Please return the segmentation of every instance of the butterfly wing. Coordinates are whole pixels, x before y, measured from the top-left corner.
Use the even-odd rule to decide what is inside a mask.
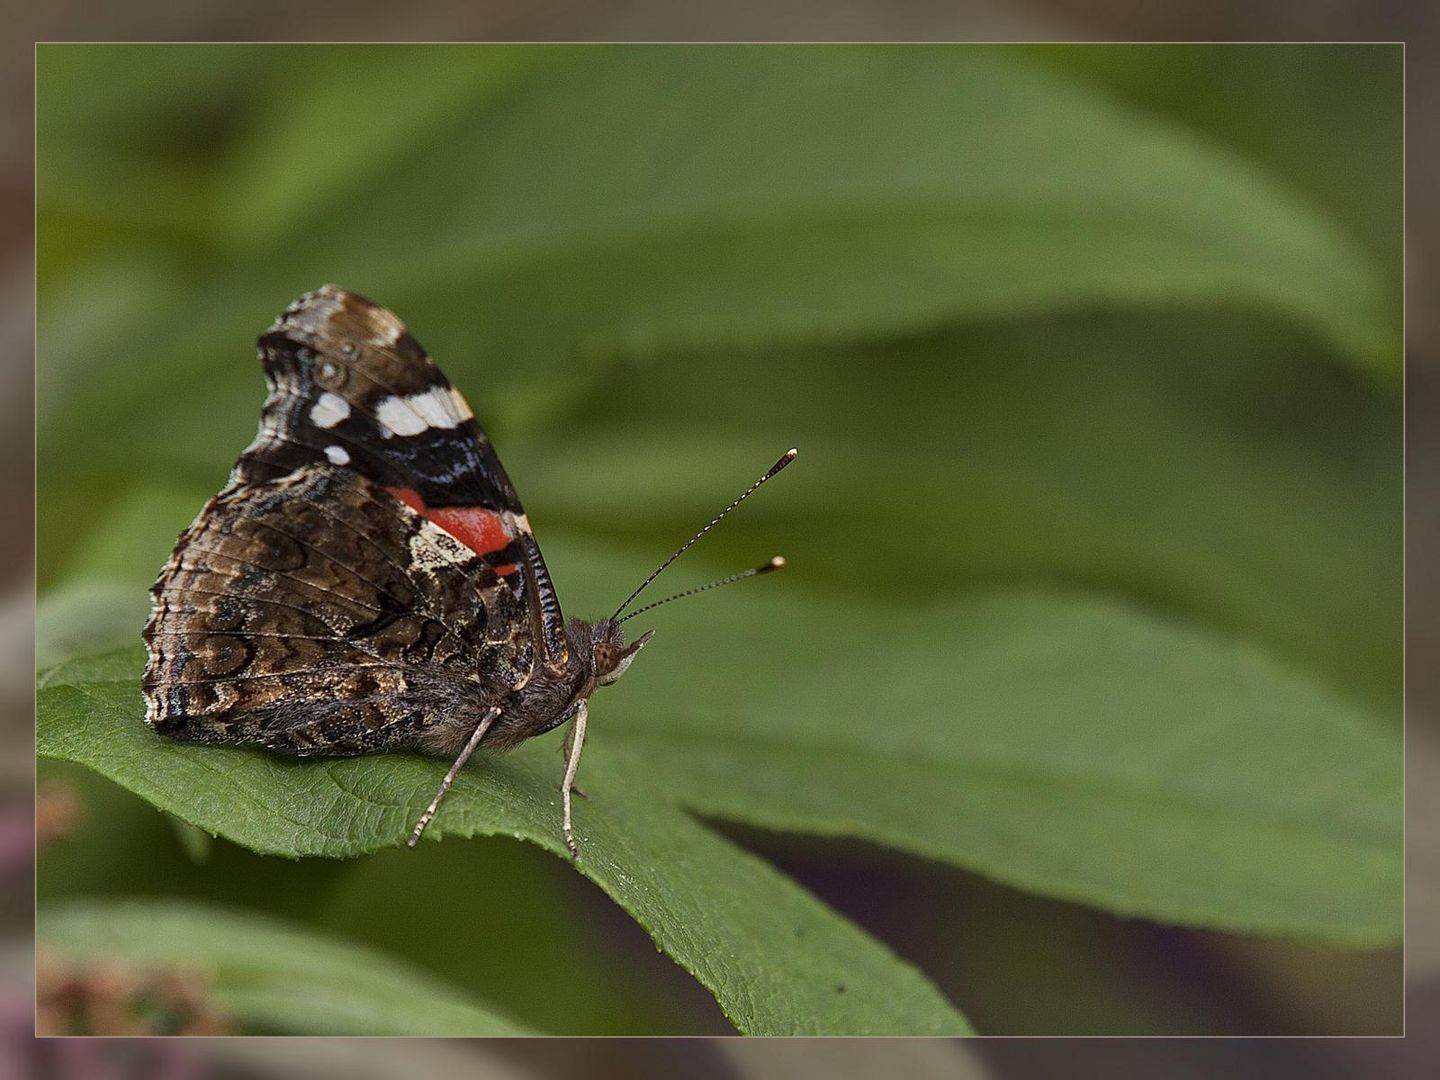
[[[151,657],[142,681],[150,726],[163,734],[200,741],[253,742],[291,753],[356,753],[409,744],[447,754],[463,743],[487,708],[524,688],[541,663],[565,662],[565,637],[548,576],[513,488],[465,404],[393,314],[353,295],[329,286],[294,303],[259,342],[270,390],[256,439],[240,458],[227,484],[182,536],[152,591],[154,605],[145,636]]]
[[[389,494],[354,472],[328,466],[306,466],[269,483],[237,487],[213,498],[181,539],[152,591],[154,606],[145,635],[151,658],[142,680],[149,724],[159,733],[188,740],[232,743],[253,742],[291,753],[346,754],[414,744],[442,753],[454,748],[489,706],[525,683],[532,667],[524,645],[518,652],[504,626],[518,614],[513,595],[481,559],[433,523],[403,505],[397,511]]]
[[[395,314],[353,293],[328,285],[295,301],[258,341],[269,389],[256,440],[244,451],[231,477],[231,486],[268,481],[305,465],[330,464],[355,470],[464,543],[498,572],[524,604],[521,632],[533,642],[542,661],[559,670],[568,662],[563,617],[546,567],[515,489],[467,404]]]

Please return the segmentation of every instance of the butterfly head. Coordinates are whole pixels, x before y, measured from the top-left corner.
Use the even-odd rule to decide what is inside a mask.
[[[614,683],[627,669],[636,655],[653,637],[654,631],[648,631],[627,646],[624,640],[624,632],[620,624],[613,620],[589,622],[574,620],[572,624],[572,639],[579,638],[578,644],[588,649],[594,685],[605,686]]]

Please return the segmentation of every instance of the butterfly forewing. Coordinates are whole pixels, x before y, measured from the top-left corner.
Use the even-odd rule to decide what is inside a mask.
[[[205,742],[255,742],[292,753],[355,753],[407,745],[445,752],[464,739],[489,706],[525,686],[539,664],[565,652],[558,605],[514,489],[462,400],[391,312],[328,286],[293,304],[260,341],[270,391],[256,439],[239,460],[228,484],[182,536],[153,590],[154,608],[145,634],[150,656],[143,682],[149,722],[161,733]]]
[[[358,472],[465,543],[500,574],[517,594],[526,596],[527,632],[552,665],[564,667],[566,643],[561,612],[547,570],[517,494],[486,435],[475,422],[469,406],[395,314],[352,293],[328,285],[292,304],[260,339],[259,350],[270,389],[256,439],[242,455],[232,475],[231,485],[264,482],[308,464],[331,464]]]

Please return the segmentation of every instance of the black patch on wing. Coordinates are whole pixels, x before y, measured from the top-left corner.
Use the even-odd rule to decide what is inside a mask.
[[[527,528],[514,522],[525,511],[491,444],[466,405],[416,339],[392,312],[350,292],[328,285],[295,301],[258,340],[269,391],[256,438],[238,460],[224,493],[274,481],[313,465],[355,471],[383,489],[416,493],[428,513],[447,508],[478,508],[510,515],[504,523],[522,558],[491,562],[491,566],[515,565],[524,582],[525,602],[519,616],[532,639],[543,643],[548,662],[564,666],[567,652],[563,615],[540,550]]]
[[[259,338],[259,349],[271,389],[262,415],[260,433],[241,459],[246,481],[274,478],[309,463],[334,463],[325,449],[339,446],[350,459],[345,464],[385,487],[409,488],[420,493],[427,506],[477,506],[523,513],[522,504],[488,440],[472,418],[451,427],[429,427],[415,434],[395,435],[382,426],[374,414],[381,400],[406,396],[393,387],[414,387],[414,378],[396,379],[385,365],[344,361],[350,366],[336,378],[316,380],[320,364],[344,360],[336,350],[320,351],[299,342],[285,332],[271,332]],[[350,415],[323,429],[310,420],[312,409],[325,392],[335,393],[350,405]],[[411,358],[435,379],[411,394],[450,389],[450,384],[423,352]]]

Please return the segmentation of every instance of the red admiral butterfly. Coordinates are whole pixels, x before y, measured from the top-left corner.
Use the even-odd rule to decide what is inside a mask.
[[[796,457],[793,449],[644,581],[608,620],[566,620],[516,491],[466,403],[394,313],[329,284],[292,304],[257,342],[269,389],[256,438],[240,457],[227,483],[181,536],[152,590],[153,610],[144,634],[150,658],[142,679],[149,727],[162,735],[195,742],[257,745],[286,754],[335,756],[408,749],[456,758],[408,841],[417,843],[458,772],[478,746],[501,751],[570,721],[564,744],[563,829],[569,851],[578,858],[570,808],[591,693],[621,676],[654,631],[625,644],[621,622],[669,600],[776,569],[781,559],[622,615],[643,589],[720,519]]]

